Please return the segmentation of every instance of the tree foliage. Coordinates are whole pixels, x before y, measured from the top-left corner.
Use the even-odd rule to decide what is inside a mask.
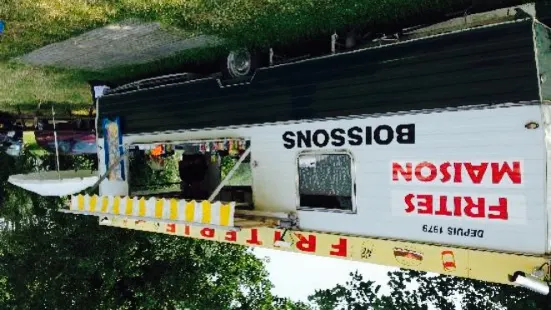
[[[167,184],[175,183],[179,181],[178,168],[178,162],[176,156],[167,157],[163,159],[164,169],[154,170],[150,164],[151,160],[145,152],[136,152],[130,156],[129,161],[130,162],[129,171],[130,176],[129,180],[131,188],[137,188],[141,190],[148,189],[152,190],[161,189],[167,186]]]
[[[387,286],[390,292],[384,295],[381,291],[381,285],[369,280],[364,280],[363,276],[357,272],[351,274],[350,280],[344,285],[337,285],[332,289],[318,290],[308,298],[315,309],[326,310],[332,309],[363,310],[412,310],[449,309],[480,310],[538,310],[549,309],[549,300],[544,296],[525,289],[506,285],[491,284],[480,281],[442,275],[433,276],[423,272],[402,269],[388,273],[389,279]]]
[[[1,216],[15,225],[0,232],[0,309],[275,309],[277,302],[270,293],[271,285],[263,263],[244,247],[165,235],[100,226],[96,217],[67,215],[56,211],[65,201],[60,198],[41,197],[7,184],[9,174],[31,171],[38,165],[51,167],[51,163],[47,158],[38,160],[27,153],[17,161],[0,153],[0,188],[2,195]],[[73,167],[88,167],[97,164],[84,157],[62,160],[62,168]]]

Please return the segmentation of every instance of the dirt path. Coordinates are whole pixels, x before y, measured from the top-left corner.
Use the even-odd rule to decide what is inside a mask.
[[[140,23],[133,21],[126,21],[119,24],[115,24],[96,29],[64,41],[52,44],[36,50],[21,57],[22,62],[33,65],[47,65],[68,68],[94,70],[101,70],[116,66],[145,63],[164,58],[184,50],[208,45],[217,42],[216,38],[207,36],[191,36],[163,29],[159,23]]]

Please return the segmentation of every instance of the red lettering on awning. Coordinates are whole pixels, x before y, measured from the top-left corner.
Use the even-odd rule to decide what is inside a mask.
[[[277,230],[275,231],[274,232],[274,239],[273,241],[275,242],[281,240],[282,236],[283,235],[281,231]]]
[[[332,256],[346,257],[347,255],[347,239],[345,238],[339,238],[339,242],[336,244],[332,244],[331,247],[333,250],[328,253]]]
[[[202,236],[206,238],[213,238],[215,235],[215,230],[211,228],[204,228],[200,230],[201,237]]]
[[[250,236],[251,237],[246,240],[246,243],[254,245],[262,245],[262,241],[259,238],[258,229],[255,228],[250,230],[251,233]]]
[[[314,253],[316,250],[316,236],[314,235],[307,235],[305,236],[301,234],[297,233],[296,235],[299,239],[296,243],[296,247],[300,250],[306,252],[310,252]]]
[[[237,241],[237,232],[235,231],[227,231],[225,235],[225,240],[228,241],[233,242]]]

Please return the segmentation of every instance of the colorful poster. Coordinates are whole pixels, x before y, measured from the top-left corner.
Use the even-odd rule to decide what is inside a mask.
[[[108,171],[110,167],[114,162],[119,160],[124,153],[122,138],[122,133],[120,129],[120,117],[116,117],[112,120],[105,118],[103,119],[102,126],[104,133],[104,145],[105,159],[106,171]],[[124,162],[122,159],[109,174],[107,178],[110,181],[125,181],[125,175]]]

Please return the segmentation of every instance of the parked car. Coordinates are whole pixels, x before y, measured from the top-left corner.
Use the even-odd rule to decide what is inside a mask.
[[[58,149],[61,154],[70,154],[74,155],[83,154],[96,154],[96,142],[95,123],[93,119],[75,119],[77,120],[63,121],[56,121],[56,130],[59,149]],[[53,124],[50,121],[42,120],[38,122],[38,123],[34,131],[35,137],[38,145],[43,148],[51,152],[55,152],[55,141]]]
[[[20,155],[23,148],[23,143],[22,138],[17,135],[11,136],[4,135],[0,132],[0,140],[2,141],[0,145],[0,150],[6,152],[8,155],[13,156],[18,156]],[[17,137],[19,138],[14,138]]]
[[[94,154],[97,152],[96,141],[96,136],[94,131],[63,130],[57,132],[58,147],[59,153],[76,155],[81,154]],[[54,132],[50,130],[38,131],[38,130],[34,132],[35,134],[37,144],[41,147],[51,152],[55,152],[55,141]]]
[[[0,150],[5,152],[11,156],[19,156],[22,150],[23,140],[23,128],[17,125],[13,119],[0,116]]]

